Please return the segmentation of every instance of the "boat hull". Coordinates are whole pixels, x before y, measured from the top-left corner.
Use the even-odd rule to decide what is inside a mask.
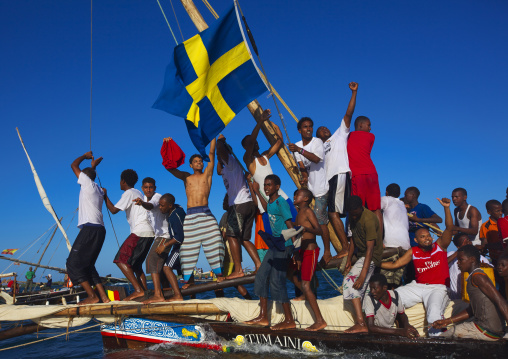
[[[123,329],[117,326],[116,335],[113,324],[106,330],[102,330],[104,349],[141,349],[157,343],[167,343],[177,345],[185,345],[218,350],[241,350],[251,345],[269,345],[297,351],[324,352],[336,352],[366,350],[389,353],[406,357],[423,358],[435,358],[441,356],[469,357],[482,356],[489,352],[489,358],[505,358],[508,351],[508,343],[505,339],[497,342],[487,342],[475,340],[455,340],[424,338],[414,340],[398,337],[365,334],[357,335],[333,331],[310,332],[302,329],[297,329],[274,331],[270,329],[229,322],[206,321],[196,318],[157,315],[140,318],[127,318]],[[189,338],[178,334],[178,327],[201,334],[198,338]],[[166,327],[171,327],[176,333],[167,332]],[[131,331],[128,327],[137,328]]]

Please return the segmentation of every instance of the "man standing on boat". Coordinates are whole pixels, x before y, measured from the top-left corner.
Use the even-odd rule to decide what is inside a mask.
[[[209,162],[208,166],[204,169],[203,157],[197,154],[192,155],[189,161],[193,174],[173,168],[167,169],[171,174],[184,182],[187,198],[187,213],[184,223],[184,233],[185,239],[180,248],[180,258],[183,275],[185,283],[189,281],[198,260],[199,252],[202,244],[207,259],[214,274],[218,276],[222,276],[222,264],[224,256],[224,246],[217,222],[210,210],[208,206],[208,200],[211,188],[215,157],[216,138],[210,142]],[[172,141],[170,136],[163,141]]]
[[[222,177],[227,191],[228,205],[226,225],[226,235],[234,264],[234,271],[225,279],[232,279],[244,276],[241,260],[241,249],[243,245],[254,263],[256,270],[258,270],[261,264],[259,256],[253,243],[250,242],[252,234],[252,227],[255,219],[256,211],[256,206],[253,201],[242,167],[236,158],[231,154],[226,145],[226,141],[224,136],[220,135],[217,141],[217,146],[218,166],[217,171]]]
[[[327,264],[332,257],[330,250],[330,234],[327,226],[329,221],[327,211],[329,186],[326,175],[324,146],[322,140],[313,136],[313,120],[308,117],[302,117],[297,124],[297,128],[303,139],[295,144],[288,144],[289,150],[295,154],[295,158],[300,168],[302,175],[301,186],[307,186],[314,196],[314,211],[322,230],[322,236],[324,249],[323,254],[323,259]]]
[[[350,131],[350,126],[356,103],[356,98],[358,87],[358,83],[352,82],[348,85],[352,93],[346,112],[338,128],[332,136],[330,129],[323,126],[319,127],[316,132],[316,136],[323,141],[324,147],[326,178],[329,184],[328,205],[328,216],[334,230],[342,246],[341,250],[335,258],[339,258],[347,256],[348,250],[348,245],[343,223],[341,219],[347,215],[344,206],[346,200],[351,194],[351,172],[349,167],[349,163],[347,149],[347,142]]]
[[[142,266],[154,240],[154,231],[148,219],[148,213],[146,209],[139,205],[135,205],[136,200],[143,197],[142,193],[134,187],[138,180],[138,175],[133,169],[126,169],[121,174],[120,187],[124,192],[118,202],[114,205],[110,200],[105,190],[106,204],[111,213],[115,214],[121,211],[125,211],[127,220],[130,226],[130,234],[124,242],[115,257],[114,261],[128,280],[134,286],[134,292],[123,300],[125,301],[144,296],[144,291],[147,291],[146,277],[143,271]]]
[[[505,320],[508,320],[508,304],[498,291],[492,281],[480,267],[480,251],[471,244],[458,248],[458,258],[457,262],[460,270],[464,273],[468,273],[467,284],[466,289],[470,299],[470,306],[463,311],[449,318],[435,321],[432,325],[436,329],[444,328],[449,325],[453,326],[443,333],[443,337],[458,338],[465,338],[489,341],[493,341],[501,339],[504,336]],[[474,316],[474,320],[454,325],[456,323],[464,321]]]
[[[418,246],[411,248],[400,258],[394,262],[383,262],[380,268],[391,270],[403,267],[410,263],[412,258],[415,271],[415,275],[416,279],[410,283],[396,289],[403,303],[405,308],[409,308],[419,303],[423,303],[426,311],[427,322],[432,323],[442,318],[449,301],[447,290],[450,280],[447,257],[446,251],[452,240],[453,221],[450,210],[450,199],[444,198],[438,201],[443,205],[445,212],[445,220],[446,228],[441,237],[434,243],[432,238],[428,229],[422,228],[418,229],[415,234],[415,239]],[[429,328],[429,336],[436,336],[441,334],[441,331],[435,328]]]
[[[79,204],[78,227],[80,231],[73,245],[66,263],[67,273],[73,283],[79,283],[87,293],[88,298],[78,303],[80,305],[96,303],[101,300],[105,303],[110,301],[107,296],[98,273],[95,267],[96,262],[103,245],[105,238],[106,232],[103,221],[102,209],[105,192],[95,183],[96,173],[95,168],[101,163],[102,157],[95,160],[91,151],[90,151],[72,161],[71,167],[78,180],[81,187],[79,197]],[[86,159],[92,160],[91,166],[80,170],[80,163]],[[95,283],[100,297],[100,299],[96,294],[92,288]]]
[[[33,280],[35,276],[35,272],[32,269],[32,267],[29,267],[29,270],[27,271],[25,275],[26,281],[25,292],[29,292],[31,287],[33,284]]]

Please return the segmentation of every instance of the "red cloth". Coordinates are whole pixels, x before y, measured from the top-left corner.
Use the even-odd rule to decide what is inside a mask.
[[[7,286],[10,288],[12,288],[12,287],[14,283],[14,282],[15,281],[11,280],[9,281]]]
[[[497,223],[499,234],[500,239],[503,241],[503,247],[506,248],[508,244],[508,217],[506,216],[502,218],[499,218]],[[507,239],[504,242],[503,240]]]
[[[444,250],[435,242],[433,245],[432,250],[428,252],[423,251],[420,247],[412,247],[413,255],[413,261],[415,269],[415,278],[417,283],[422,284],[439,284],[446,285],[448,288],[450,283],[449,272],[447,257],[447,252]]]
[[[168,141],[164,141],[161,148],[161,155],[163,159],[162,163],[165,168],[169,170],[170,169],[175,169],[184,163],[185,159],[185,154],[176,143],[173,139]]]
[[[349,161],[349,166],[353,176],[363,174],[377,174],[377,172],[370,155],[375,140],[375,136],[372,133],[363,131],[354,131],[350,133],[347,144],[347,149]]]

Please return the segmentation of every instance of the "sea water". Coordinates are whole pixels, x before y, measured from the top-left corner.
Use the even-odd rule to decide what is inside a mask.
[[[102,339],[98,326],[85,331],[62,336],[35,343],[35,341],[52,337],[56,335],[66,333],[66,329],[49,329],[36,334],[31,334],[7,340],[0,342],[0,349],[11,348],[0,352],[0,358],[28,359],[81,358],[126,359],[151,358],[200,358],[248,359],[254,358],[287,359],[298,357],[306,358],[330,358],[335,357],[348,358],[401,358],[391,354],[369,351],[362,349],[341,352],[335,351],[325,351],[321,353],[305,353],[283,349],[267,345],[258,345],[242,346],[242,352],[223,353],[202,349],[168,345],[169,344],[157,344],[142,350],[134,350],[130,349],[113,351],[107,351],[103,349]],[[318,300],[340,295],[328,278],[325,278],[321,272],[317,272],[319,283],[317,291]],[[342,285],[342,276],[337,270],[327,271],[335,284]],[[228,288],[224,290],[227,297],[239,297],[238,292],[233,288]],[[214,297],[213,292],[197,294],[197,299],[206,299]],[[288,293],[291,299],[294,295],[294,286],[288,282]],[[88,327],[97,323],[92,321],[81,327],[70,328],[69,331]],[[253,283],[245,286],[254,298]],[[1,322],[2,329],[5,329],[13,323]]]

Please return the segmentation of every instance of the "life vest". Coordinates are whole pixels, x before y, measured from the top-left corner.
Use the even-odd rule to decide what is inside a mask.
[[[64,282],[64,286],[68,288],[72,288],[73,287],[73,283],[72,282],[68,276],[66,276],[66,280]]]

